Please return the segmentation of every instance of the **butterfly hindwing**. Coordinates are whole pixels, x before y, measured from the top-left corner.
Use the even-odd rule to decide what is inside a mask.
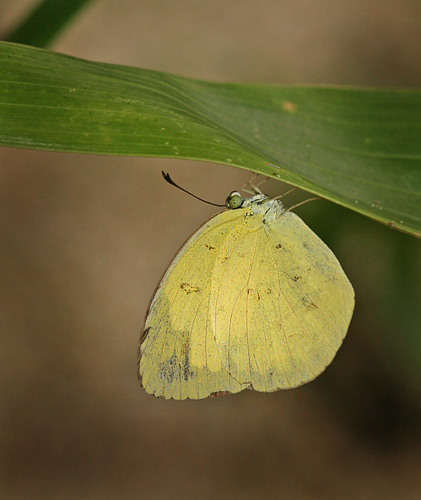
[[[260,391],[269,391],[296,387],[311,380],[321,373],[334,357],[346,333],[353,310],[353,289],[334,254],[303,222],[298,216],[290,212],[286,212],[268,225],[260,214],[255,215],[252,222],[246,218],[237,225],[235,233],[225,239],[215,264],[211,301],[213,327],[221,360],[228,372],[241,384],[247,384]]]

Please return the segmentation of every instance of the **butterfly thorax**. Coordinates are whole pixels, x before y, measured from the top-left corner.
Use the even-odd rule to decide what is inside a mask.
[[[226,203],[227,207],[232,210],[243,209],[247,210],[252,215],[260,215],[265,222],[270,222],[279,219],[280,216],[285,210],[280,200],[271,198],[261,192],[257,192],[252,196],[248,198],[242,197],[240,193],[234,190],[227,198]]]

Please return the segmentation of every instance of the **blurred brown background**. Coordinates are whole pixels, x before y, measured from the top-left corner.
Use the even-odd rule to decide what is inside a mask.
[[[0,149],[0,357],[0,497],[18,499],[161,499],[214,499],[297,498],[322,499],[417,499],[421,497],[421,340],[419,307],[421,302],[421,257],[420,242],[321,200],[296,210],[334,250],[354,285],[358,302],[350,331],[332,366],[319,379],[297,390],[263,395],[248,390],[238,395],[195,402],[162,401],[142,392],[136,378],[137,341],[149,299],[162,273],[179,246],[214,210],[167,185],[159,172],[167,169],[179,184],[201,196],[219,202],[249,179],[249,173],[224,166],[162,159],[101,157]],[[97,0],[84,10],[50,48],[75,56],[98,61],[132,65],[212,80],[291,84],[310,83],[416,87],[421,83],[421,5],[419,0],[334,0],[189,1]],[[0,34],[10,28],[33,2],[28,0],[0,0]],[[269,195],[280,193],[285,187],[272,181],[264,186]]]

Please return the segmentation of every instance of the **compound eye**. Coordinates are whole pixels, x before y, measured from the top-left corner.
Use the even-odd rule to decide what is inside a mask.
[[[244,198],[239,194],[241,193],[233,191],[228,197],[226,201],[226,205],[230,208],[232,209],[236,209],[241,207],[244,201]]]

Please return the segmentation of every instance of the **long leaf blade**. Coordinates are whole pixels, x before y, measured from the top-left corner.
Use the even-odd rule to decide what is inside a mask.
[[[288,87],[246,84],[221,84],[194,80],[148,70],[90,62],[39,49],[4,43],[0,47],[0,145],[47,150],[100,154],[131,155],[194,159],[233,165],[283,180],[394,227],[418,236],[421,231],[421,92],[416,90],[382,90],[312,87]]]

